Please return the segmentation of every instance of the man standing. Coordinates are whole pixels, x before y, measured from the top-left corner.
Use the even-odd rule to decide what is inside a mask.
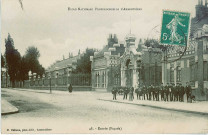
[[[172,84],[169,84],[168,87],[170,99],[170,101],[173,101],[173,95],[172,88]]]
[[[164,88],[163,83],[161,83],[160,90],[161,97],[161,101],[164,101]]]
[[[165,87],[165,94],[166,98],[165,96],[165,101],[168,101],[169,95],[169,86],[168,88],[169,84],[168,82],[167,85]]]
[[[175,101],[176,88],[175,84],[173,82],[172,84],[171,90],[172,94],[172,101]]]
[[[116,97],[117,91],[116,87],[113,87],[112,92],[113,96],[113,100],[116,100]]]
[[[145,100],[146,90],[145,86],[142,87],[143,100]]]
[[[180,82],[180,101],[183,102],[184,102],[184,96],[185,92],[184,88]]]
[[[187,98],[187,103],[190,95],[191,89],[191,88],[190,84],[187,82],[185,87],[185,91]]]
[[[71,83],[68,88],[69,93],[71,93],[73,89]]]
[[[151,95],[152,89],[152,85],[150,85],[148,89],[149,96],[148,94],[149,97],[149,100],[151,100]]]
[[[123,100],[126,99],[127,99],[128,92],[128,88],[126,86],[124,89],[124,95]]]
[[[142,92],[140,87],[139,87],[135,89],[135,93],[137,94],[137,99],[138,101],[138,97],[140,101],[142,99],[140,97]]]
[[[175,93],[176,101],[179,101],[179,93],[180,87],[178,82],[175,90]]]

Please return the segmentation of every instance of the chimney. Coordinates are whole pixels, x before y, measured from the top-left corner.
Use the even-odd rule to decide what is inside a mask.
[[[78,54],[79,56],[80,54],[80,48]]]
[[[69,53],[69,59],[71,56],[70,51]]]
[[[198,2],[198,6],[197,4],[195,8],[196,8],[196,17],[198,20],[201,19],[202,15],[203,17],[203,7],[202,2],[203,4],[202,0],[198,0],[199,4]]]

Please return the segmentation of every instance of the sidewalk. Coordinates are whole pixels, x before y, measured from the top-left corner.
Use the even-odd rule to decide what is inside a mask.
[[[99,98],[99,100],[111,102],[121,103],[128,104],[136,105],[141,106],[151,107],[154,108],[163,109],[175,111],[185,112],[189,113],[193,113],[205,115],[208,115],[208,101],[196,101],[192,103],[182,102],[171,102],[157,101],[139,100],[135,99],[132,101],[127,100],[123,100],[123,95],[117,96],[117,100],[112,100],[112,94],[109,93],[109,94],[108,98],[107,96],[103,98]]]
[[[2,115],[16,113],[19,111],[16,107],[11,104],[6,100],[2,97],[1,100],[1,113]]]

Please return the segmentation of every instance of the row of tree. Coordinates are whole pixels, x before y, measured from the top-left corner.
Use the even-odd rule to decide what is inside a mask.
[[[10,35],[9,33],[7,39],[5,39],[5,52],[4,57],[2,54],[1,57],[1,68],[6,68],[12,84],[12,87],[15,87],[15,82],[18,81],[22,81],[27,80],[29,79],[28,74],[29,71],[33,72],[31,73],[36,73],[41,76],[44,74],[45,70],[41,64],[39,62],[40,53],[38,49],[36,47],[32,46],[28,47],[26,50],[25,54],[22,56],[21,55],[18,51],[19,50],[15,49],[14,42]]]

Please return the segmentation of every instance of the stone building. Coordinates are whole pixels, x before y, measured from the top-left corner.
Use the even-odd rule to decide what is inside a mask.
[[[92,77],[92,88],[93,90],[102,91],[109,91],[111,90],[113,86],[120,86],[120,73],[119,60],[120,56],[122,56],[125,50],[124,44],[123,43],[118,41],[117,36],[115,35],[110,34],[108,39],[108,43],[101,51],[97,52],[94,53],[94,56],[91,57],[92,64],[91,65],[92,73],[91,71]]]
[[[125,39],[124,43],[120,42],[119,44],[117,38],[114,34],[114,37],[110,36],[108,40],[108,45],[103,48],[100,52],[96,52],[92,58],[91,56],[92,66],[92,86],[93,90],[101,91],[110,91],[113,86],[125,86],[137,88],[139,84],[144,85],[149,85],[153,83],[158,84],[162,83],[161,58],[161,53],[158,49],[154,48],[149,48],[145,47],[141,39],[140,40],[138,46],[135,45],[136,37],[132,34],[128,34]]]
[[[196,17],[192,18],[191,23],[191,30],[189,42],[187,46],[186,50],[181,50],[185,54],[180,58],[180,53],[176,50],[178,49],[170,50],[169,49],[167,56],[167,60],[162,65],[162,70],[163,72],[162,79],[165,84],[168,83],[181,83],[185,86],[186,82],[191,82],[192,87],[194,90],[193,92],[196,96],[197,100],[208,100],[207,90],[208,88],[208,13],[207,0],[205,1],[205,5],[203,5],[203,1],[199,0],[198,6],[197,4],[196,7]],[[176,61],[177,58],[181,59]],[[163,61],[164,59],[166,57],[163,57]]]
[[[139,70],[140,68],[139,63],[141,63],[141,52],[137,52],[137,47],[136,49],[135,43],[136,37],[132,34],[130,34],[126,36],[125,41],[125,50],[124,54],[120,57],[121,71],[121,86],[136,87],[137,87],[139,83],[140,73],[139,75]]]

